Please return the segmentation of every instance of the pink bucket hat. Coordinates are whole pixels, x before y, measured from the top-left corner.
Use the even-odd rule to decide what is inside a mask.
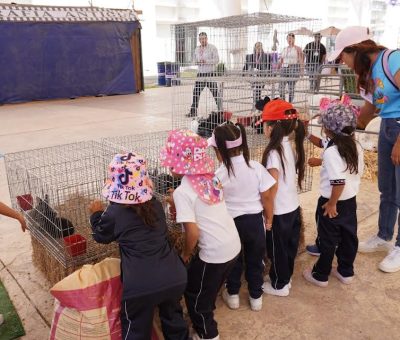
[[[160,155],[161,165],[172,168],[175,173],[185,175],[194,175],[205,174],[214,172],[214,162],[206,153],[207,141],[192,131],[190,130],[182,130],[172,130],[169,134],[165,148],[161,150]]]
[[[335,43],[335,50],[328,54],[328,61],[333,61],[337,59],[343,50],[345,48],[359,43],[363,41],[371,39],[368,28],[361,26],[352,26],[344,29],[339,32],[336,38]]]
[[[122,204],[138,204],[143,203],[152,199],[153,190],[153,186],[147,172],[145,159],[141,156],[131,153],[126,154],[119,154],[115,155],[108,168],[109,174],[102,191],[103,196],[109,201]]]

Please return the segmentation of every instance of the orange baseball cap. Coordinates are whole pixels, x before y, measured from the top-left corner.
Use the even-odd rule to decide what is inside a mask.
[[[293,119],[298,119],[298,113],[291,103],[285,101],[281,99],[276,99],[269,102],[264,106],[261,118],[256,124],[256,126],[266,121],[273,121]]]

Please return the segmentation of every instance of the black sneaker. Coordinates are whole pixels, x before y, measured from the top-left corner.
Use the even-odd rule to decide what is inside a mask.
[[[307,253],[314,256],[320,256],[320,251],[317,245],[313,244],[314,245],[307,245],[306,248]]]

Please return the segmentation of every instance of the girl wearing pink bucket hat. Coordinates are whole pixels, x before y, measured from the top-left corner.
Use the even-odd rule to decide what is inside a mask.
[[[199,248],[199,253],[193,256],[188,267],[188,282],[185,293],[186,304],[195,332],[193,339],[219,339],[217,324],[214,318],[215,303],[219,290],[233,267],[241,248],[239,236],[232,218],[229,214],[223,198],[221,183],[214,175],[214,164],[212,160],[206,153],[207,141],[191,131],[187,130],[175,130],[170,132],[165,148],[161,152],[160,156],[162,165],[170,168],[172,175],[183,179],[180,185],[173,193],[173,201],[176,211],[176,222],[183,223],[185,230],[185,244],[182,258],[187,264],[197,243]]]
[[[379,265],[380,269],[385,272],[395,272],[400,270],[400,222],[398,218],[400,203],[400,62],[400,50],[389,50],[375,43],[370,37],[368,28],[354,25],[343,30],[336,37],[336,49],[328,58],[332,60],[339,57],[348,66],[354,70],[357,75],[357,88],[366,100],[358,119],[358,126],[363,128],[371,119],[375,117],[377,112],[382,119],[380,128],[378,144],[378,186],[381,194],[379,211],[378,232],[367,240],[359,244],[358,252],[366,252],[389,251],[389,253]],[[397,223],[397,237],[394,247],[391,243]]]
[[[158,305],[162,328],[165,338],[186,340],[188,336],[188,330],[187,325],[183,318],[180,300],[187,282],[187,274],[184,266],[178,255],[172,250],[167,239],[167,225],[162,205],[153,196],[152,182],[148,176],[145,159],[133,153],[115,155],[109,166],[109,175],[101,194],[111,203],[105,209],[100,201],[96,201],[90,204],[89,209],[91,213],[90,220],[93,231],[93,238],[100,243],[109,243],[116,241],[119,245],[121,257],[121,273],[123,289],[121,308],[122,339],[150,339],[151,335],[154,310]]]

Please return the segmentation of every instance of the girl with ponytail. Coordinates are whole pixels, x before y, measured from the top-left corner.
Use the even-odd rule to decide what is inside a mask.
[[[215,173],[222,184],[226,205],[230,214],[234,219],[242,244],[242,250],[227,280],[226,287],[222,295],[223,299],[230,309],[239,309],[239,292],[241,285],[241,275],[244,268],[249,291],[249,301],[252,310],[257,311],[262,308],[262,297],[263,273],[264,267],[263,260],[265,253],[265,229],[271,228],[272,210],[271,187],[275,186],[275,181],[272,177],[260,163],[250,160],[246,134],[244,127],[240,124],[235,125],[230,122],[216,127],[211,137],[208,141],[208,145],[214,147],[218,160],[222,163]]]
[[[299,244],[301,221],[299,201],[297,189],[301,188],[305,170],[305,155],[304,148],[305,128],[303,122],[298,119],[298,113],[290,103],[280,99],[276,99],[267,103],[264,107],[259,124],[264,123],[264,134],[270,139],[263,155],[262,164],[277,182],[272,191],[273,205],[273,213],[272,228],[266,232],[266,242],[267,254],[271,261],[271,267],[268,280],[263,285],[264,292],[271,295],[282,296],[288,296],[294,267],[294,262]],[[295,151],[289,138],[294,133]]]

